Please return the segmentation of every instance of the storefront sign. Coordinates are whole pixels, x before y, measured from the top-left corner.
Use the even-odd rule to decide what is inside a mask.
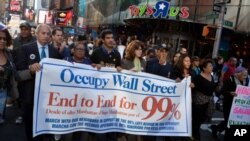
[[[187,7],[178,7],[170,6],[170,3],[166,1],[160,1],[155,4],[154,8],[148,5],[143,5],[139,6],[133,5],[129,7],[132,18],[134,16],[142,16],[146,15],[149,16],[153,15],[154,18],[162,17],[161,18],[174,17],[178,16],[185,19],[189,17],[189,8]]]

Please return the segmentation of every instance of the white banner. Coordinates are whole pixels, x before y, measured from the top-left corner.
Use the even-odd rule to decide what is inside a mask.
[[[236,91],[235,91],[237,95],[238,96],[234,97],[231,110],[230,113],[228,123],[228,128],[231,125],[250,125],[250,87],[243,86],[239,85],[237,85]]]
[[[139,135],[170,136],[191,136],[191,91],[189,86],[191,78],[185,79],[181,83],[176,83],[172,80],[157,76],[145,73],[137,73],[124,70],[120,73],[111,68],[103,68],[99,71],[88,65],[72,63],[60,60],[50,59],[44,59],[41,63],[43,69],[36,74],[35,97],[33,117],[33,136],[46,133],[57,134],[63,134],[78,131],[84,131],[100,133],[113,132],[120,132]]]

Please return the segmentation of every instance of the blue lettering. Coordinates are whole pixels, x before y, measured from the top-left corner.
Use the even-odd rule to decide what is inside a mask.
[[[146,78],[143,82],[143,84],[142,91],[147,92],[156,93],[160,93],[164,94],[166,93],[171,94],[175,94],[176,92],[177,85],[176,87],[176,85],[172,86],[164,86],[155,84],[149,80],[147,79]]]
[[[74,76],[73,72],[69,69],[64,69],[61,73],[60,77],[63,82],[68,83],[72,82],[74,78]],[[69,72],[70,79],[67,81],[65,79],[65,75],[66,71]]]
[[[151,83],[151,81],[147,79],[146,78],[143,82],[143,85],[148,89],[144,89],[144,86],[142,89],[143,91],[148,92],[150,89],[150,84],[147,83]]]
[[[118,82],[119,86],[122,86],[123,83],[126,78],[124,75],[123,77],[123,81],[121,77],[122,77],[121,75],[113,75],[114,80],[113,78],[114,81],[114,85],[116,85]]]
[[[89,77],[83,76],[82,79],[83,84],[88,84],[89,80]],[[85,80],[86,80],[86,81],[85,82]]]
[[[156,3],[155,8],[156,11],[155,12],[153,15],[156,19],[160,14],[161,16],[161,18],[166,18],[168,14],[170,4],[169,3],[169,2],[164,1],[160,1]]]
[[[77,84],[80,84],[81,83],[81,79],[83,78],[80,75],[77,75],[75,76],[75,81]],[[79,79],[78,79],[79,78]],[[79,81],[78,81],[79,80]]]

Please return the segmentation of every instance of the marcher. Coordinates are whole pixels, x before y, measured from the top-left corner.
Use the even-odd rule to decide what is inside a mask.
[[[25,45],[21,47],[18,51],[20,51],[20,55],[15,59],[19,60],[23,60],[17,64],[16,65],[20,78],[19,85],[22,90],[23,100],[24,118],[27,140],[30,141],[39,141],[43,139],[43,135],[40,135],[34,138],[33,139],[32,133],[33,117],[34,95],[35,77],[35,73],[41,69],[41,67],[39,63],[43,58],[60,58],[59,52],[53,47],[49,45],[49,38],[51,34],[51,30],[49,26],[45,24],[41,24],[37,26],[36,33],[37,37],[37,41]]]
[[[223,87],[222,88],[222,93],[224,97],[223,102],[223,107],[224,121],[221,122],[217,125],[213,125],[211,126],[212,132],[213,137],[216,138],[218,133],[223,131],[225,130],[226,132],[224,138],[225,141],[231,140],[229,138],[228,131],[231,130],[227,128],[227,124],[231,108],[233,100],[234,97],[238,95],[235,92],[237,85],[248,86],[249,82],[248,76],[248,72],[246,68],[242,67],[238,67],[235,72],[235,74],[230,76],[224,83]]]
[[[65,41],[64,43],[64,33],[62,29],[57,27],[53,29],[52,32],[52,42],[51,46],[52,46],[58,50],[61,56],[61,58],[69,57],[71,56],[71,52],[69,48],[67,46]]]
[[[4,123],[4,114],[7,97],[13,98],[14,99],[16,98],[18,93],[17,90],[15,80],[16,74],[16,70],[15,65],[14,65],[12,56],[8,48],[12,43],[12,39],[10,34],[8,31],[6,26],[1,23],[0,24],[0,124]]]
[[[70,62],[79,63],[89,65],[93,64],[92,63],[92,61],[87,57],[85,57],[85,48],[84,44],[76,44],[74,48],[73,46],[73,56],[67,57],[63,59],[66,60]],[[83,136],[85,137],[88,136],[89,140],[93,140],[91,138],[91,136],[89,136],[88,132],[85,132],[80,131],[72,133],[72,141],[78,141],[82,140]]]
[[[121,56],[120,54],[114,46],[114,42],[113,33],[111,30],[107,29],[101,32],[100,36],[103,44],[99,47],[95,49],[90,57],[90,58],[93,63],[92,67],[93,66],[97,68],[99,70],[103,67],[107,67],[116,68],[119,72],[122,70],[121,65]],[[96,134],[96,140],[99,141],[116,141],[117,139],[117,134],[113,132],[113,133],[100,134]]]
[[[22,56],[21,52],[15,51],[17,50],[22,46],[29,43],[34,42],[36,41],[36,37],[32,35],[32,29],[31,25],[27,22],[23,22],[25,23],[21,23],[19,27],[20,29],[20,33],[13,41],[13,57],[15,58],[20,55]],[[19,109],[18,117],[16,119],[16,124],[21,124],[23,121],[23,108],[21,104],[23,100],[23,97],[21,94],[18,99],[16,100],[17,104],[17,105]],[[20,94],[24,93],[22,92],[20,92],[22,88],[18,85],[18,90]],[[21,60],[14,59],[16,64],[20,63],[17,61],[23,61]],[[19,56],[18,58],[20,58]]]
[[[168,78],[170,78],[173,68],[173,66],[168,58],[169,53],[169,49],[166,47],[159,46],[157,50],[157,57],[148,61],[147,62],[146,72],[157,75],[162,76]]]
[[[194,139],[196,140],[200,140],[200,128],[201,124],[205,122],[208,117],[207,113],[209,106],[209,102],[211,101],[216,85],[211,74],[213,69],[212,62],[211,60],[205,60],[201,65],[201,73],[196,76],[193,81],[195,86],[194,90],[192,93],[192,113],[193,120],[192,125],[193,131],[192,129]]]
[[[143,43],[141,41],[137,40],[133,40],[127,45],[126,49],[126,53],[125,57],[122,61],[121,67],[124,69],[129,70],[133,72],[140,72],[145,71],[146,65],[146,63],[142,57],[143,52]],[[121,139],[129,141],[140,141],[142,136],[132,135],[126,135],[118,133],[118,138]]]

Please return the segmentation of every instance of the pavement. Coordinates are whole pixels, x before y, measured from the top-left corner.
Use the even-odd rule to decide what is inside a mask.
[[[15,120],[17,117],[19,112],[15,106],[10,106],[12,107],[7,107],[6,110],[5,123],[0,125],[0,141],[26,141],[25,135],[24,126],[23,124],[15,124]],[[210,126],[212,124],[217,124],[221,121],[223,120],[223,116],[221,112],[216,110],[210,123],[206,123],[201,126],[201,141],[223,141],[223,140],[224,133],[218,135],[218,139],[214,139],[212,136]]]

